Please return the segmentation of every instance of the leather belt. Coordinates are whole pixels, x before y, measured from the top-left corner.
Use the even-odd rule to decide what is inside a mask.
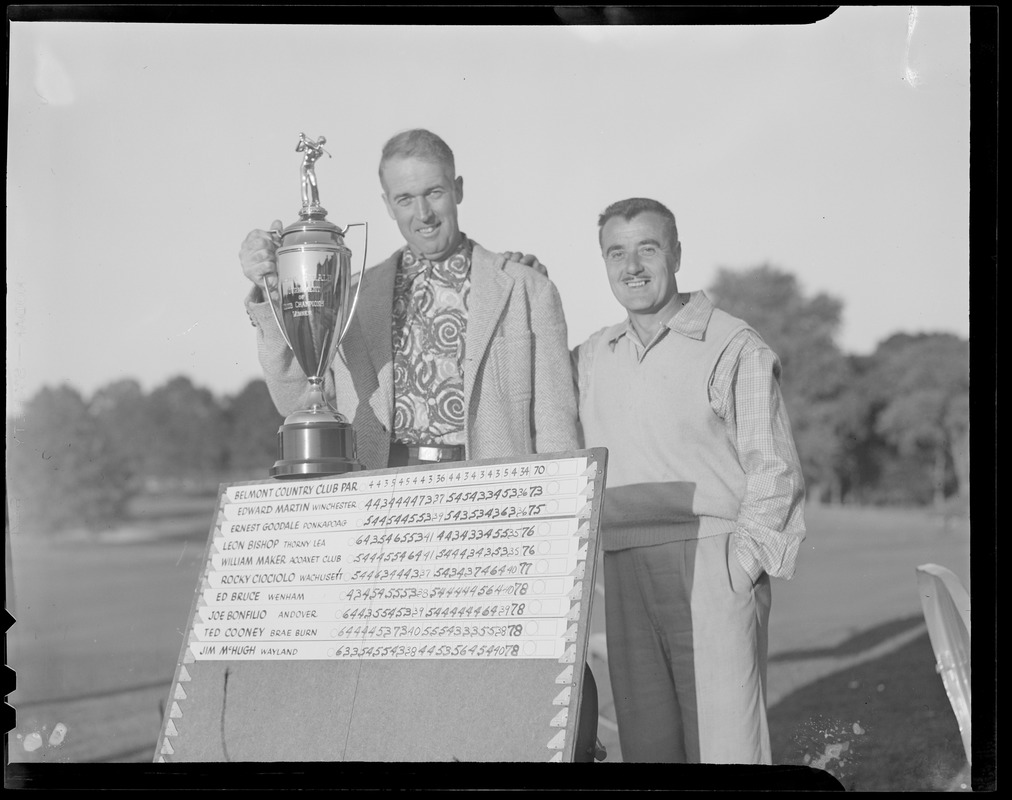
[[[464,445],[447,446],[443,445],[407,445],[400,442],[392,441],[390,448],[389,466],[400,466],[423,463],[435,463],[461,461],[465,460],[465,449]]]

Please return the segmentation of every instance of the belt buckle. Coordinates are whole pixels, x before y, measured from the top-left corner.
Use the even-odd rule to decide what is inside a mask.
[[[417,458],[420,460],[430,462],[437,462],[441,461],[441,452],[442,448],[431,446],[418,446],[417,451],[418,451]]]

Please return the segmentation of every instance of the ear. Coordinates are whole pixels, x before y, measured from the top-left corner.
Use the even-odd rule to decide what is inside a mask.
[[[462,176],[457,176],[454,181],[455,199],[456,203],[459,204],[463,201],[463,180]]]
[[[387,194],[383,193],[381,195],[390,218],[396,221],[396,217],[392,206],[388,198]]]
[[[676,244],[674,249],[673,256],[674,265],[673,269],[673,273],[677,273],[680,267],[681,253],[681,244],[679,240]]]

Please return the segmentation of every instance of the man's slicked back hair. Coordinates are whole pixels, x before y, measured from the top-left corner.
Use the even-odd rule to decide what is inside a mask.
[[[598,221],[600,242],[603,228],[607,221],[615,217],[620,217],[628,221],[645,212],[653,212],[658,214],[668,221],[673,246],[678,240],[677,224],[674,214],[663,204],[653,199],[635,197],[618,201],[608,206],[600,215]]]
[[[379,167],[380,177],[382,181],[382,169],[384,164],[395,158],[417,158],[441,164],[449,167],[452,174],[456,176],[454,156],[452,151],[445,141],[435,134],[425,129],[412,129],[397,134],[387,141],[383,148]]]

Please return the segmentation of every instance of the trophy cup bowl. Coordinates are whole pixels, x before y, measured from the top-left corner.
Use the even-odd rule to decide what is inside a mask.
[[[351,297],[351,251],[344,245],[344,234],[338,226],[326,220],[326,210],[319,205],[312,165],[322,150],[323,136],[317,144],[303,137],[299,149],[308,151],[303,167],[303,205],[299,220],[281,231],[277,255],[279,305],[277,309],[265,280],[263,289],[282,335],[309,382],[308,406],[288,416],[278,430],[279,458],[269,472],[274,478],[305,478],[342,473],[364,468],[357,460],[352,425],[327,399],[323,390],[326,371],[350,327],[364,275],[365,253],[355,296]]]

